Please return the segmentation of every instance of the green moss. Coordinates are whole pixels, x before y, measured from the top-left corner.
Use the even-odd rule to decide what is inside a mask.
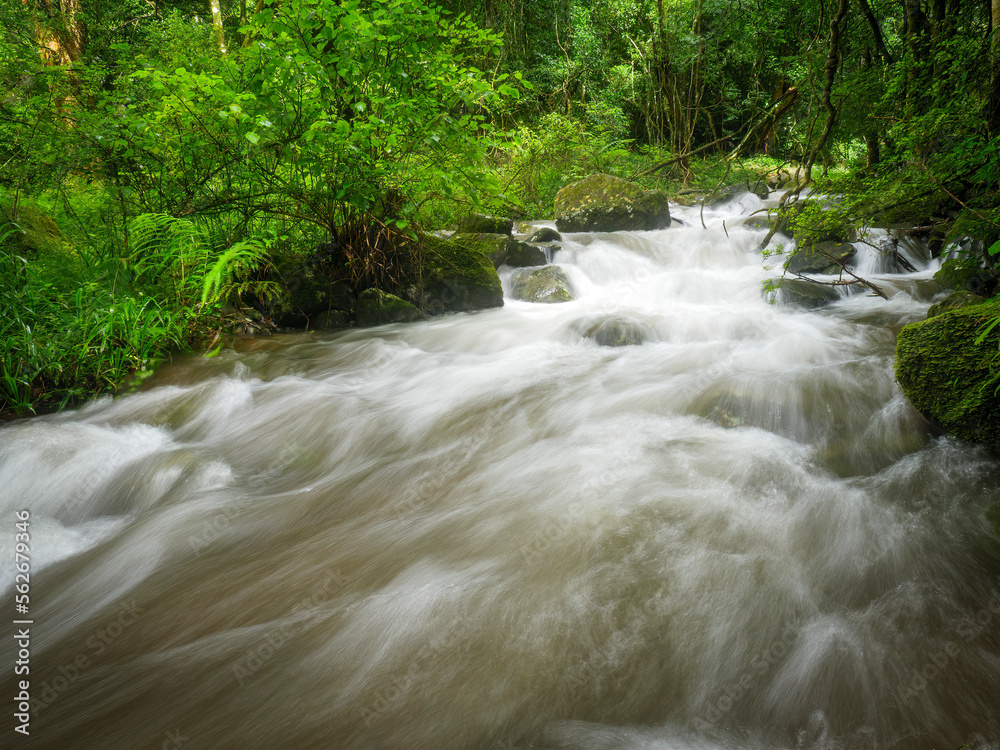
[[[983,270],[978,259],[970,255],[963,255],[943,261],[941,268],[934,275],[934,280],[946,287],[958,290],[968,289],[973,280],[982,277]]]
[[[513,221],[508,218],[500,218],[476,213],[472,213],[465,217],[459,224],[456,233],[469,234],[503,234],[510,236],[513,229]]]
[[[375,289],[367,289],[359,295],[356,311],[357,322],[359,326],[366,326],[404,322],[410,322],[423,319],[423,314],[413,305],[391,294]]]
[[[927,318],[931,318],[949,311],[983,303],[987,300],[979,295],[966,291],[958,291],[949,295],[942,301],[930,307],[927,314]]]
[[[960,439],[981,443],[1000,451],[1000,399],[995,392],[1000,382],[996,378],[994,363],[1000,342],[1000,327],[995,328],[980,345],[976,340],[985,324],[1000,313],[1000,304],[989,303],[954,310],[904,327],[898,336],[896,352],[896,377],[907,398],[926,417]]]
[[[452,242],[457,242],[467,248],[475,250],[487,256],[493,264],[496,269],[506,261],[508,253],[508,245],[512,238],[508,235],[497,233],[483,233],[473,234],[456,232],[451,238]]]
[[[587,231],[651,230],[668,227],[671,223],[667,195],[660,190],[646,190],[643,186],[606,174],[595,174],[565,187],[557,194],[554,205],[556,223],[560,231],[578,232]]]
[[[404,271],[401,285],[403,296],[422,310],[431,314],[459,311],[470,311],[503,306],[503,297],[501,283],[492,261],[481,249],[481,245],[474,235],[458,235],[448,240],[426,234],[410,246],[410,259]]]
[[[64,244],[64,237],[56,222],[49,216],[33,206],[20,205],[15,217],[9,205],[2,205],[0,209],[0,237],[7,235],[6,243],[13,249],[30,257],[36,257],[43,252],[55,252],[61,250]]]
[[[574,299],[568,279],[562,269],[557,266],[547,266],[540,268],[519,270],[511,278],[512,295],[517,299],[530,302],[549,303],[567,302]]]

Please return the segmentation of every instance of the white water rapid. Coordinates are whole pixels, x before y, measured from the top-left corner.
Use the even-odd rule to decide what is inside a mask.
[[[750,194],[715,211],[675,208],[676,225],[658,232],[569,235],[555,257],[574,285],[577,301],[545,305],[507,300],[503,309],[380,328],[257,339],[212,359],[192,358],[166,368],[140,393],[0,428],[0,545],[7,625],[13,620],[15,512],[31,511],[30,738],[14,734],[16,639],[2,639],[5,747],[102,748],[425,750],[477,749],[640,750],[750,748],[817,750],[1000,748],[1000,542],[992,522],[1000,496],[999,464],[984,451],[936,434],[901,396],[892,371],[895,331],[922,316],[938,290],[919,248],[902,248],[919,273],[898,276],[868,250],[857,261],[891,295],[889,302],[857,292],[819,311],[767,304],[760,293],[771,263],[754,250],[766,232],[741,225],[762,203]],[[610,318],[644,337],[639,345],[603,347],[583,334]]]

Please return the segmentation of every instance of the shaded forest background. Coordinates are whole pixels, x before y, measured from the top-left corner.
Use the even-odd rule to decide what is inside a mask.
[[[432,5],[419,0],[0,0],[0,324],[0,410],[14,413],[56,407],[134,384],[174,351],[218,347],[234,329],[267,331],[275,310],[287,304],[295,271],[320,258],[329,277],[357,294],[366,288],[391,286],[406,240],[451,224],[472,210],[521,218],[547,218],[559,188],[594,171],[611,173],[680,194],[739,184],[752,191],[784,181],[844,196],[835,215],[807,211],[802,221],[916,227],[939,249],[953,247],[949,263],[958,283],[991,275],[1000,232],[997,184],[1000,173],[1000,0],[808,0],[800,2],[705,0],[457,0]]]

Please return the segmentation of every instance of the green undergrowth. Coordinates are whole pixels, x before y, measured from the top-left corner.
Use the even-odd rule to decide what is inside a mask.
[[[100,394],[119,393],[173,354],[218,336],[226,326],[222,304],[250,284],[240,280],[267,260],[262,245],[245,242],[214,249],[194,223],[159,215],[143,215],[130,222],[131,246],[126,254],[71,245],[58,231],[49,232],[46,246],[33,249],[25,244],[26,231],[16,219],[37,217],[40,212],[32,208],[0,226],[0,413],[13,416],[62,408]],[[50,218],[42,225],[56,227]],[[276,291],[264,285],[264,293]]]

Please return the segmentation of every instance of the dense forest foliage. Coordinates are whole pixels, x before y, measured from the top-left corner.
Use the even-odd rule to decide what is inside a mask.
[[[402,250],[423,232],[447,226],[472,210],[521,218],[546,218],[559,187],[595,171],[628,177],[675,192],[740,183],[757,190],[769,176],[792,172],[795,191],[809,185],[844,196],[836,221],[885,226],[903,222],[928,234],[938,249],[964,237],[948,266],[959,282],[976,279],[992,293],[992,254],[999,250],[1000,0],[808,0],[798,3],[739,0],[455,0],[437,5],[418,0],[0,0],[0,162],[0,412],[55,407],[135,382],[172,352],[195,346],[214,350],[232,330],[268,330],[287,300],[295,270],[322,261],[327,278],[345,283],[352,293],[393,286]],[[800,221],[831,220],[807,211]]]

